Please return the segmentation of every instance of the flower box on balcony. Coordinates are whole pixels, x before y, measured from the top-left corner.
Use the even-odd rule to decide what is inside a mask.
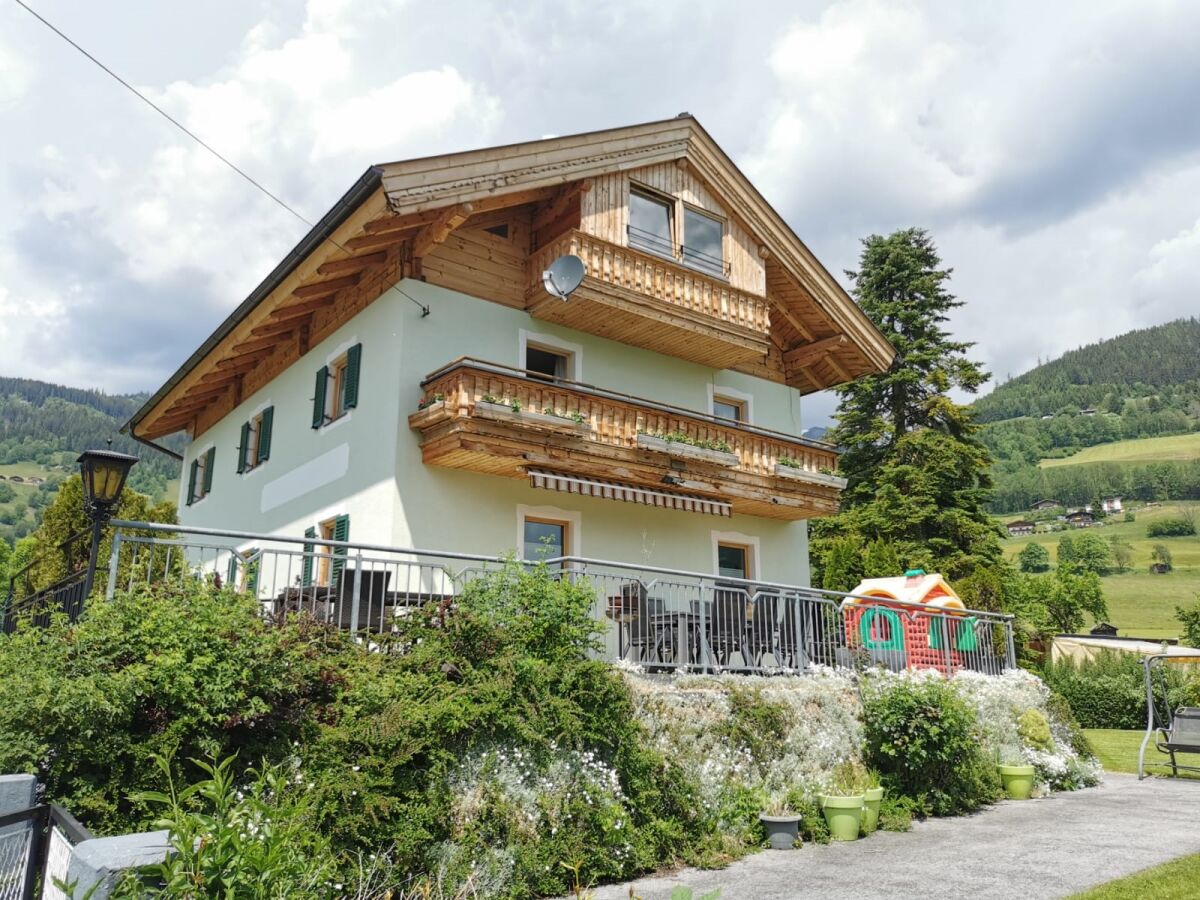
[[[475,414],[483,418],[506,422],[517,423],[536,429],[565,434],[583,435],[590,431],[590,427],[586,421],[581,423],[566,417],[523,409],[514,410],[511,405],[480,400],[475,403]]]
[[[776,476],[834,488],[840,490],[844,490],[848,482],[845,478],[788,465],[776,462],[775,469]]]
[[[691,459],[725,467],[736,467],[741,463],[737,453],[696,446],[682,441],[674,441],[648,434],[637,434],[637,446],[642,449],[658,452],[684,459]]]

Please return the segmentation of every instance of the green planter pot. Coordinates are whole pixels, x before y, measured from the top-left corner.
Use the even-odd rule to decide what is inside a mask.
[[[1000,765],[999,768],[1005,792],[1009,799],[1018,800],[1026,800],[1030,798],[1034,784],[1036,770],[1034,766],[1028,765],[1020,765],[1014,766]]]
[[[862,832],[868,834],[874,833],[878,827],[880,806],[884,791],[882,787],[869,789],[865,792],[861,826]]]
[[[859,837],[862,821],[864,799],[862,795],[852,796],[824,796],[820,798],[822,808],[832,839],[840,841],[853,841]]]

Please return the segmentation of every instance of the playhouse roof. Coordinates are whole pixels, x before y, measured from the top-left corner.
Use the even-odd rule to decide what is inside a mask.
[[[908,603],[931,603],[944,597],[957,602],[951,605],[962,606],[961,600],[953,589],[939,573],[924,573],[912,576],[904,575],[891,577],[864,579],[850,593],[893,600]],[[946,605],[944,601],[935,605]]]

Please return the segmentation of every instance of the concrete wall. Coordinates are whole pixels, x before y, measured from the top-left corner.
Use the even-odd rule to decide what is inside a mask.
[[[420,399],[422,378],[453,360],[465,356],[521,367],[522,332],[535,343],[539,336],[576,348],[576,380],[708,413],[713,391],[730,390],[749,399],[753,424],[796,435],[800,429],[800,395],[791,388],[735,372],[719,371],[536,320],[525,313],[422,282],[406,280],[399,287],[433,311],[423,318],[416,304],[391,290],[188,447],[183,471],[212,444],[217,447],[211,495],[190,507],[180,504],[183,524],[296,535],[333,514],[349,514],[351,541],[492,555],[519,549],[519,507],[538,507],[544,515],[562,514],[576,520],[574,552],[591,557],[707,572],[714,571],[714,534],[732,532],[757,545],[754,577],[790,583],[808,583],[807,525],[742,516],[729,519],[535,490],[523,482],[423,465],[419,437],[406,422]],[[315,371],[350,345],[362,341],[362,381],[358,406],[344,419],[313,431],[311,416]],[[242,422],[269,403],[275,406],[271,459],[248,474],[236,474],[236,452]]]

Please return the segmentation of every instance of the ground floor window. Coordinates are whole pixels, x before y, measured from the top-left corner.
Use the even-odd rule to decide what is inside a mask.
[[[557,521],[526,516],[523,527],[523,543],[526,560],[535,561],[557,558],[566,555],[565,548],[569,546],[568,542],[570,523],[565,521]]]
[[[752,536],[734,533],[712,532],[715,574],[720,577],[750,580],[758,577],[757,571],[760,562],[758,558],[758,539]]]

